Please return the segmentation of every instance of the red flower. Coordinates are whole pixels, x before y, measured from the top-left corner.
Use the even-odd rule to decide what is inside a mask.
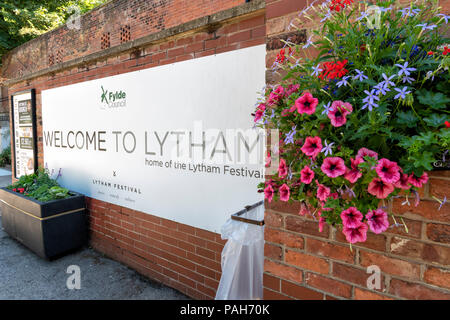
[[[310,115],[314,113],[318,104],[318,99],[313,97],[310,92],[306,92],[294,102],[297,109],[298,113],[302,114],[303,113],[309,114]]]
[[[329,62],[325,62],[323,65],[324,69],[320,75],[318,77],[323,80],[327,79],[331,79],[340,78],[346,74],[348,73],[348,71],[345,67],[348,61],[347,59],[340,61],[335,62],[337,63]]]
[[[347,169],[346,174],[345,172],[344,178],[348,180],[351,183],[355,183],[362,175],[361,171],[359,170],[358,165],[365,161],[360,157],[356,157],[356,159],[351,158],[350,160],[351,162],[351,169]]]
[[[446,46],[445,45],[443,55],[446,55],[450,53],[450,48],[449,48]]]
[[[290,190],[287,184],[283,184],[279,190],[280,196],[280,200],[285,202],[289,200],[290,194]]]
[[[361,158],[364,162],[364,157],[367,156],[372,157],[376,159],[378,159],[378,153],[376,153],[376,152],[366,148],[361,148],[360,150],[359,148],[356,158]]]
[[[326,201],[326,200],[330,195],[330,188],[327,187],[321,184],[316,180],[317,181],[315,181],[318,186],[317,193],[317,198],[322,201]]]
[[[377,197],[379,199],[385,199],[388,195],[394,191],[394,187],[392,184],[383,182],[380,178],[375,178],[369,183],[368,188],[368,192],[373,195]]]
[[[286,161],[284,159],[280,159],[278,171],[279,174],[279,178],[283,179],[287,176],[288,172],[287,165],[286,166]]]
[[[326,174],[328,177],[335,178],[344,174],[345,174],[347,168],[346,167],[342,158],[338,157],[329,157],[325,158],[321,166],[321,168],[322,172]]]
[[[17,189],[15,188],[13,188],[12,191],[17,192]]]
[[[423,184],[427,183],[428,179],[428,175],[425,171],[421,177],[416,177],[414,174],[414,173],[409,176],[408,181],[408,182],[414,186],[419,188],[422,187]]]
[[[383,210],[379,208],[379,209],[369,211],[367,215],[366,214],[366,218],[370,227],[370,230],[377,234],[381,233],[387,230],[389,226],[389,223],[387,213]]]
[[[307,137],[304,144],[300,150],[308,156],[310,156],[314,158],[321,152],[322,147],[321,138],[317,136],[315,137]]]
[[[427,55],[429,55],[429,56],[434,54],[434,52],[433,51],[429,51],[428,53],[427,51]]]
[[[385,158],[378,160],[378,164],[376,167],[376,171],[378,175],[384,182],[389,183],[393,183],[397,182],[400,178],[400,169],[396,162],[391,161]]]
[[[275,61],[281,63],[283,63],[285,60],[286,59],[285,54],[285,49],[283,49],[285,48],[281,49],[279,53],[277,54],[276,59]]]
[[[310,166],[305,166],[301,171],[301,182],[305,184],[310,184],[314,177],[314,171],[313,171],[308,167]]]
[[[272,201],[274,193],[274,191],[270,183],[264,190],[265,198],[266,199],[270,202],[269,203]]]
[[[21,193],[23,193],[25,189],[23,188],[17,188],[17,191]]]
[[[407,190],[411,188],[411,184],[410,186],[408,182],[409,180],[409,176],[408,174],[400,173],[400,179],[395,183],[394,184],[395,187],[398,188],[402,189]]]
[[[342,233],[345,235],[348,242],[352,243],[361,242],[365,242],[367,238],[367,234],[368,226],[364,223],[360,222],[359,226],[353,227],[348,227],[344,226]]]
[[[268,105],[272,105],[277,103],[283,98],[284,94],[285,94],[284,89],[282,86],[278,86],[277,88],[270,93],[268,101]]]
[[[342,212],[340,216],[342,220],[344,227],[354,228],[359,226],[363,218],[363,216],[361,212],[355,207],[349,207],[349,208],[343,211]]]
[[[450,122],[449,121],[445,121],[445,126],[448,128],[450,128]]]
[[[335,127],[339,127],[345,124],[347,119],[345,117],[353,111],[352,105],[349,103],[341,101],[337,100],[339,101],[334,101],[331,106],[329,113],[328,111],[328,116],[331,121],[331,124]]]
[[[346,5],[351,5],[349,4],[353,3],[353,0],[332,0],[331,2],[330,9],[338,12],[342,9],[345,8]]]

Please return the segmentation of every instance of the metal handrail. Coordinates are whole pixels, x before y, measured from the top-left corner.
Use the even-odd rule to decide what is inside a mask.
[[[255,208],[259,206],[264,204],[263,200],[251,205],[247,206],[243,209],[231,215],[231,219],[234,220],[251,224],[262,226],[265,224],[264,219],[262,220],[257,220],[246,218],[240,216]]]

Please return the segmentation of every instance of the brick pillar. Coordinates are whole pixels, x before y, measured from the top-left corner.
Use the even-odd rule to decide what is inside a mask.
[[[431,196],[450,198],[450,171],[429,172],[430,180],[420,192],[422,200],[418,206],[401,206],[402,199],[397,199],[389,206],[398,222],[402,217],[410,232],[406,233],[404,228],[392,228],[387,232],[378,235],[368,231],[366,242],[353,245],[351,250],[341,231],[326,225],[323,232],[319,232],[318,222],[309,217],[299,216],[299,203],[273,202],[269,205],[266,201],[265,228],[264,299],[450,299],[450,204],[445,204],[438,210],[439,205]],[[301,26],[304,30],[289,29],[290,23],[309,2],[300,0],[266,0],[267,68],[271,67],[278,52],[283,45],[281,39],[294,39],[298,43],[304,42],[308,34],[308,21],[300,21]],[[379,266],[382,273],[380,290],[369,290],[366,283],[369,275],[366,268],[371,265]],[[279,79],[268,69],[266,80],[268,84],[275,84]],[[447,14],[450,1],[446,0],[440,2]]]

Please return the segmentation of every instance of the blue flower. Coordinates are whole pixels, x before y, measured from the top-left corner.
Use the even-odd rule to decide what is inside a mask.
[[[352,78],[355,80],[363,81],[364,79],[368,79],[368,77],[364,75],[363,71],[361,71],[357,69],[354,70],[357,72],[357,75]]]
[[[398,73],[399,78],[402,74],[406,74],[404,75],[408,76],[410,75],[410,71],[415,71],[418,69],[414,68],[408,68],[408,61],[407,61],[403,64],[405,65],[396,64],[394,65],[401,69]]]
[[[422,24],[419,24],[415,26],[418,27],[422,27],[422,31],[428,30],[432,30],[438,26],[436,25],[429,25],[426,23]]]
[[[309,46],[313,44],[313,42],[311,40],[312,36],[310,36],[305,44],[302,48],[305,49],[309,47]]]
[[[369,92],[368,90],[364,90],[364,93],[367,95],[365,99],[363,99],[363,102],[371,102],[371,103],[375,100],[379,101],[380,99],[377,94],[375,89],[373,89]]]
[[[330,18],[331,18],[331,13],[329,8],[328,11],[325,16],[320,22],[323,22]]]
[[[321,152],[324,153],[325,156],[329,155],[328,154],[332,155],[332,147],[334,143],[333,141],[332,143],[328,144],[326,140],[324,141],[325,147],[321,149]]]
[[[406,76],[405,75],[402,79],[402,82],[404,83],[408,82],[406,83],[411,84],[416,80],[414,78]]]
[[[448,20],[450,17],[450,15],[442,14],[438,14],[438,16],[442,16],[445,21],[446,24],[448,24]]]
[[[361,16],[356,19],[356,21],[359,21],[363,19],[368,16],[369,16],[369,14],[365,12],[361,12]]]
[[[314,67],[314,66],[312,67],[313,71],[314,72],[310,75],[313,76],[318,76],[321,71],[324,71],[318,67],[321,65],[319,63],[318,65]]]
[[[393,98],[396,99],[400,99],[398,98],[405,99],[406,95],[407,94],[411,93],[411,91],[407,91],[408,87],[405,86],[403,89],[394,88],[395,91],[400,92]]]
[[[396,76],[395,74],[389,77],[385,74],[383,72],[382,76],[384,80],[384,81],[380,83],[384,85],[383,86],[387,87],[391,86],[395,86],[395,83],[390,80],[392,79]]]
[[[363,102],[367,103],[361,108],[363,110],[367,108],[368,108],[369,111],[372,111],[372,108],[377,107],[378,107],[378,103],[377,105],[374,101],[375,100],[379,101],[379,98],[376,94],[376,90],[372,88],[371,92],[370,92],[366,90],[363,92],[367,94],[367,95],[365,99],[363,99]]]
[[[372,108],[374,108],[378,107],[378,104],[377,104],[372,101],[367,102],[364,106],[363,104],[363,107],[360,109],[362,110],[366,109],[367,107],[369,111],[372,111]]]
[[[349,76],[344,76],[341,81],[340,80],[337,84],[338,87],[345,86],[349,85],[348,81],[346,80],[351,77]]]
[[[376,92],[377,95],[381,93],[383,96],[387,94],[387,92],[389,92],[391,91],[388,86],[383,83],[385,82],[382,82],[373,87],[376,89],[377,89]]]
[[[324,103],[323,107],[324,105],[324,112],[323,110],[321,114],[325,114],[326,112],[327,116],[329,112],[331,107],[331,102],[332,101],[328,102],[329,103],[325,105]]]
[[[290,132],[286,134],[286,137],[284,141],[285,144],[294,143],[294,137],[296,133],[296,126],[293,126],[291,131]]]

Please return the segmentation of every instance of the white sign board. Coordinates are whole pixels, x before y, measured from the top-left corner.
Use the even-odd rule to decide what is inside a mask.
[[[24,175],[32,174],[35,170],[35,150],[34,125],[34,116],[33,93],[30,91],[22,93],[14,95],[12,101],[13,109],[12,113],[13,117],[13,140],[15,168],[15,177],[19,178]]]
[[[48,168],[56,173],[61,169],[62,176],[57,180],[65,187],[97,199],[215,232],[220,232],[220,228],[232,214],[262,199],[262,195],[257,193],[257,185],[264,180],[264,138],[261,131],[254,129],[252,115],[259,92],[265,83],[265,47],[262,45],[243,49],[76,84],[42,91],[42,105],[44,162]]]

